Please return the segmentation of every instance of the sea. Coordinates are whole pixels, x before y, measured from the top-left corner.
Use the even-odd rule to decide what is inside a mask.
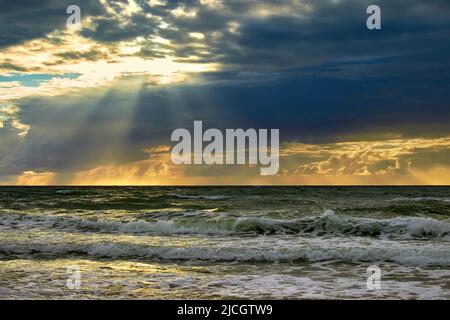
[[[293,187],[285,186],[269,187],[210,186],[206,187],[0,187],[0,299],[278,299],[450,299],[450,187]]]

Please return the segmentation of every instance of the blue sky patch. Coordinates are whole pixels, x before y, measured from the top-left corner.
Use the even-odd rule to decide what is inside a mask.
[[[75,79],[81,75],[77,73],[53,74],[25,74],[13,73],[15,74],[4,75],[0,75],[0,82],[13,82],[15,81],[26,87],[39,87],[42,82],[50,81],[54,78]]]

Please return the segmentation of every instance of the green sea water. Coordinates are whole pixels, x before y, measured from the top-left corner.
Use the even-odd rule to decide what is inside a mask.
[[[88,299],[202,299],[241,298],[298,299],[450,299],[450,187],[25,187],[2,187],[0,191],[0,298],[7,299]],[[381,269],[381,289],[367,288],[367,268],[373,264]],[[79,269],[80,288],[71,289],[66,284],[73,266]]]

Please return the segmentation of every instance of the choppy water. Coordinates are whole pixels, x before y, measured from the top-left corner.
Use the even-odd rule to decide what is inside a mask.
[[[0,298],[49,298],[60,299],[83,298],[174,298],[178,299],[201,298],[356,298],[360,299],[385,298],[409,299],[413,298],[450,299],[450,187],[195,187],[190,188],[160,187],[76,187],[0,188]],[[381,290],[367,290],[366,267],[376,265],[382,269]],[[81,287],[78,291],[66,288],[68,266],[79,266],[81,274]]]

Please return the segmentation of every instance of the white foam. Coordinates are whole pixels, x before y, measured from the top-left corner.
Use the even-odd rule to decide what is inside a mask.
[[[431,218],[413,217],[400,217],[389,219],[381,219],[359,218],[337,215],[331,210],[327,210],[320,216],[313,216],[296,219],[275,219],[251,216],[235,217],[222,213],[215,213],[213,216],[211,211],[186,212],[177,218],[166,220],[160,215],[156,221],[137,220],[125,221],[98,219],[85,219],[67,216],[21,215],[0,215],[0,223],[4,228],[21,226],[25,228],[30,228],[34,226],[49,229],[60,229],[117,233],[191,234],[222,235],[237,233],[243,233],[266,234],[270,233],[289,234],[293,233],[318,235],[327,234],[336,236],[347,235],[405,239],[419,238],[428,239],[450,240],[450,222]]]
[[[231,198],[230,196],[218,195],[209,196],[207,195],[186,195],[174,193],[168,193],[167,195],[169,196],[178,198],[183,199],[194,199],[213,200],[222,200],[226,199]]]
[[[433,201],[450,202],[450,197],[397,197],[387,201],[399,202],[410,201],[418,201],[416,202],[423,201]]]
[[[243,262],[291,262],[300,261],[309,262],[332,261],[376,263],[393,262],[405,265],[420,266],[450,266],[450,247],[444,244],[424,244],[420,246],[416,243],[402,243],[380,240],[369,243],[359,242],[349,239],[339,242],[332,240],[318,240],[304,241],[299,245],[292,241],[277,247],[274,242],[268,239],[253,243],[241,238],[240,241],[219,242],[189,246],[175,242],[171,245],[147,245],[143,243],[111,242],[85,243],[65,243],[61,241],[20,242],[16,241],[1,243],[0,252],[4,254],[33,254],[38,253],[50,255],[65,256],[72,254],[79,254],[102,258],[138,258],[172,260],[193,260]]]

